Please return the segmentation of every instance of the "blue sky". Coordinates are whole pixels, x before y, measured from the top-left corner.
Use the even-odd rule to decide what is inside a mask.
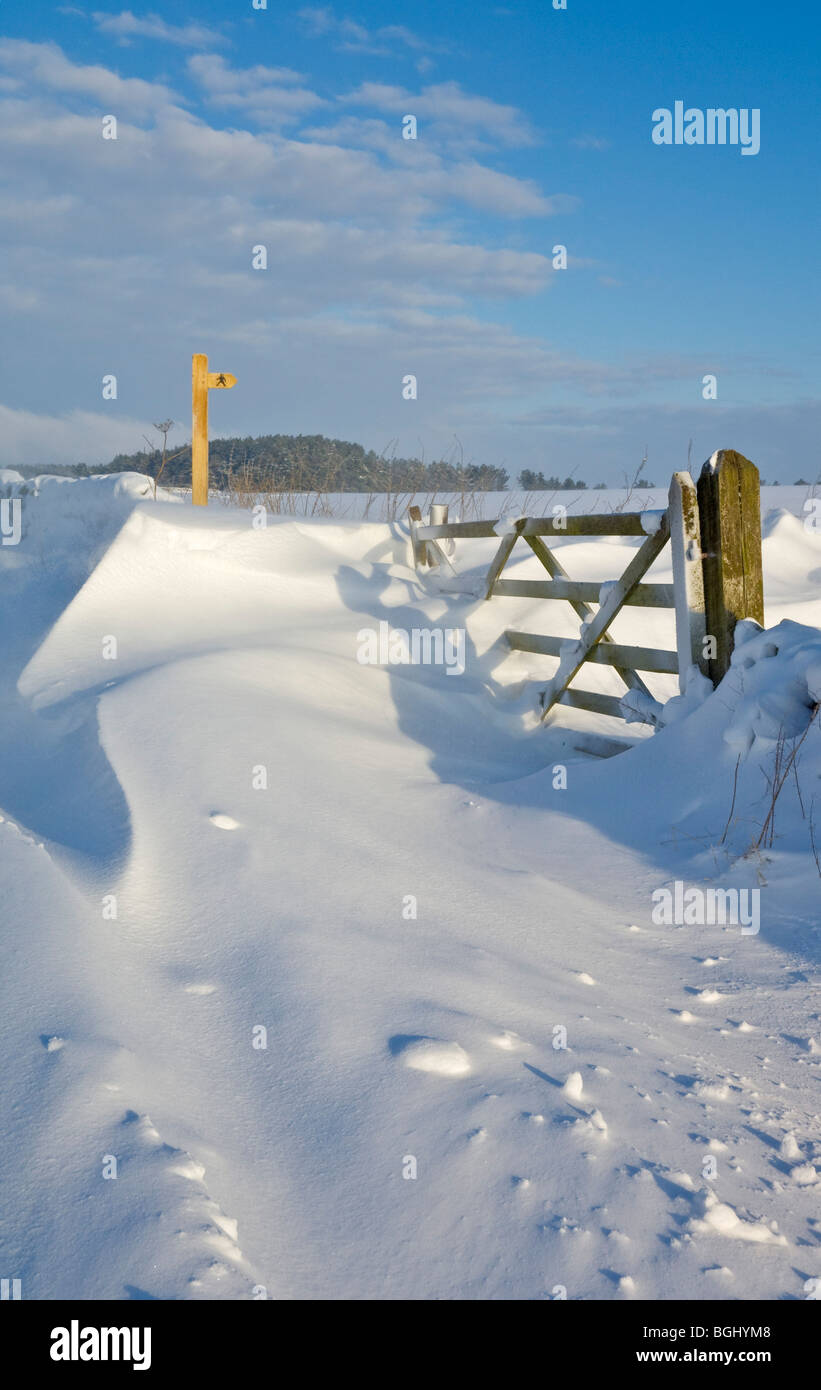
[[[811,6],[698,0],[686,6],[567,0],[568,6],[448,3],[251,6],[250,0],[52,6],[35,2],[1,7],[0,76],[6,213],[1,220],[4,365],[0,410],[6,464],[102,460],[138,446],[151,420],[171,416],[188,429],[190,353],[199,349],[240,382],[212,408],[212,433],[321,432],[431,459],[461,449],[467,459],[618,482],[648,451],[648,473],[661,482],[691,454],[694,467],[716,447],[736,446],[754,458],[767,478],[816,477],[819,467],[817,92],[819,20]],[[651,139],[651,112],[679,100],[689,107],[759,108],[761,152],[745,157],[738,146],[656,146]],[[117,115],[118,141],[101,140],[101,117]],[[405,113],[418,116],[418,140],[400,139]],[[118,376],[117,401],[101,400],[102,376]],[[268,270],[250,268],[254,244],[268,246]],[[401,399],[404,374],[418,376],[418,400]],[[569,269],[553,271],[555,244],[568,246]],[[717,375],[718,399],[702,399],[704,374]]]

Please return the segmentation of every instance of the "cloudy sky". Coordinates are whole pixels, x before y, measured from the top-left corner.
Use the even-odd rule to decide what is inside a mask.
[[[238,0],[186,0],[131,7],[7,1],[0,12],[0,101],[2,136],[0,465],[107,461],[116,450],[136,450],[150,421],[172,416],[188,435],[191,353],[202,350],[240,383],[211,403],[212,434],[322,433],[429,459],[461,450],[466,460],[617,482],[648,452],[650,477],[663,482],[672,470],[726,445],[747,452],[770,480],[817,476],[819,453],[817,15],[807,3],[699,0],[676,6],[637,0],[569,0],[563,12],[546,0],[494,5],[458,0],[324,6]],[[657,147],[651,140],[652,112],[680,100],[687,105],[760,108],[761,151],[751,158],[732,146]],[[117,401],[101,398],[106,374],[118,376]],[[717,400],[702,399],[702,377],[717,376]],[[103,116],[117,116],[117,140],[103,140]],[[402,399],[402,378],[418,379],[418,400]],[[256,245],[267,247],[268,269],[251,268]],[[553,269],[555,245],[567,246],[568,269]],[[401,138],[407,114],[417,117],[418,139]]]

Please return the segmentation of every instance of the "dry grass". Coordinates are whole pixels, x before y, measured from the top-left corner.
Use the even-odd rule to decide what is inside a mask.
[[[410,506],[417,505],[425,516],[434,502],[448,503],[451,520],[470,521],[498,517],[501,508],[497,493],[494,505],[488,510],[488,492],[466,485],[461,488],[412,490],[384,487],[365,487],[359,492],[339,492],[337,470],[330,465],[318,484],[308,485],[308,479],[317,477],[315,466],[296,464],[287,473],[272,465],[267,471],[245,462],[232,465],[226,482],[210,488],[209,497],[212,502],[248,509],[263,506],[269,514],[299,517],[319,517],[390,523],[404,520]],[[544,490],[526,492],[511,490],[505,494],[504,510],[533,517],[547,516],[557,501],[560,491]],[[585,499],[586,491],[580,491],[562,505],[571,510]],[[190,496],[190,487],[172,484],[165,487],[179,496]]]
[[[334,471],[330,469],[319,485],[306,486],[307,469],[295,467],[286,475],[273,467],[261,475],[258,467],[240,465],[232,470],[226,483],[218,489],[212,487],[209,496],[212,501],[247,509],[263,506],[269,514],[302,517],[322,517],[394,523],[405,518],[409,507],[417,504],[425,514],[440,495],[464,521],[482,517],[482,492],[468,489],[440,494],[434,491],[387,490],[358,493],[336,492]]]
[[[228,505],[250,509],[262,505],[271,515],[326,516],[345,514],[334,510],[330,495],[330,477],[323,480],[321,486],[305,487],[305,469],[297,465],[286,475],[272,467],[261,474],[259,467],[243,464],[231,471],[225,484],[210,495]]]
[[[794,775],[803,819],[807,819],[806,812],[797,777],[798,755],[821,709],[821,702],[816,702],[812,707],[807,727],[788,752],[786,739],[783,729],[779,731],[774,757],[773,776],[767,778],[770,794],[770,800],[767,814],[758,836],[751,848],[754,852],[773,847],[775,835],[775,818],[778,799],[790,774]],[[814,829],[811,823],[811,839],[814,840]]]

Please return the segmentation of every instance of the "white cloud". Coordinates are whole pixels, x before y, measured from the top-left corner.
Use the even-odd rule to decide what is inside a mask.
[[[0,438],[2,442],[2,466],[12,468],[31,465],[48,472],[49,466],[74,464],[83,461],[90,466],[107,463],[119,452],[131,453],[144,446],[142,434],[151,431],[151,423],[132,418],[113,418],[104,414],[85,410],[73,410],[61,416],[44,414],[0,405]]]
[[[537,144],[537,138],[526,119],[517,108],[465,92],[457,82],[449,81],[425,87],[415,94],[396,86],[373,82],[363,82],[357,89],[339,99],[346,104],[357,104],[400,115],[412,112],[420,122],[426,120],[450,133],[453,139],[462,140],[469,136],[489,138],[505,146],[524,146]]]
[[[100,139],[99,117],[72,111],[54,85],[55,76],[73,94],[79,86],[117,75],[77,67],[50,47],[46,66],[29,50],[12,49],[12,58],[47,80],[26,101],[13,97],[0,102],[0,169],[18,193],[0,220],[0,289],[8,313],[18,313],[14,370],[18,400],[29,404],[44,341],[50,358],[70,363],[70,374],[58,373],[58,403],[95,406],[103,372],[122,371],[126,401],[176,415],[180,403],[158,404],[158,397],[196,339],[263,343],[271,361],[280,353],[282,319],[311,321],[318,343],[326,341],[327,316],[344,314],[359,332],[365,318],[381,354],[395,331],[393,313],[415,309],[453,312],[474,296],[489,300],[540,293],[552,280],[550,257],[523,249],[488,244],[459,230],[451,214],[474,207],[508,215],[544,214],[555,206],[535,186],[468,160],[450,161],[397,140],[395,165],[370,150],[238,129],[218,129],[169,101],[165,90],[130,119],[121,119],[116,143]],[[235,75],[219,60],[199,69],[215,91],[235,91]],[[285,91],[300,91],[301,75],[290,70],[250,69],[261,86],[276,78]],[[268,245],[269,272],[251,271],[251,246]],[[307,381],[312,371],[309,353],[304,362]],[[262,305],[267,330],[259,328]]]
[[[541,193],[534,181],[521,179],[493,170],[474,162],[456,165],[443,171],[443,196],[448,189],[451,197],[462,200],[472,206],[510,217],[547,216],[571,213],[578,208],[580,199],[569,195],[561,194],[546,196]]]
[[[73,96],[93,97],[101,104],[138,114],[159,110],[175,100],[170,90],[161,84],[148,82],[138,78],[123,78],[101,65],[79,65],[70,61],[55,43],[42,44],[13,39],[2,39],[0,43],[0,64],[11,73],[23,76],[31,85],[38,85],[50,92]]]
[[[789,459],[814,450],[820,418],[817,404],[703,408],[697,388],[707,356],[712,369],[721,363],[722,330],[695,355],[605,362],[570,355],[504,322],[512,300],[539,294],[554,281],[547,237],[518,230],[513,245],[472,216],[476,211],[513,219],[570,212],[575,201],[482,163],[481,149],[535,145],[537,138],[523,113],[446,81],[420,87],[367,81],[345,95],[320,97],[300,71],[262,63],[239,71],[214,52],[185,54],[201,112],[167,85],[72,61],[54,44],[0,39],[0,173],[15,193],[0,210],[0,297],[7,322],[0,420],[0,464],[106,462],[116,451],[137,449],[151,419],[190,417],[190,352],[207,349],[213,363],[238,375],[238,388],[214,402],[212,432],[323,431],[377,447],[398,436],[398,453],[446,454],[456,431],[478,462],[517,464],[612,478],[649,443],[659,480],[685,458],[690,436],[701,458],[726,441],[750,454],[768,474],[791,475]],[[312,28],[348,50],[401,52],[417,69],[431,50],[401,25],[367,29],[326,9],[313,11]],[[197,49],[207,29],[124,13],[104,18],[109,36],[126,40],[144,37]],[[752,399],[758,382],[770,390],[776,374],[765,362],[743,363],[733,348],[734,385]],[[97,109],[118,114],[119,140],[102,141]],[[118,374],[119,400],[103,408],[99,384],[107,371]],[[590,275],[582,308],[593,322],[597,295],[612,294]],[[408,370],[419,376],[419,401],[403,402],[399,384]],[[410,111],[420,120],[420,141],[401,140],[400,119]],[[251,271],[251,246],[268,245],[269,271]],[[591,151],[608,147],[602,137],[582,133],[573,143]],[[611,269],[573,255],[570,268]]]
[[[302,138],[329,146],[375,150],[402,169],[403,181],[407,189],[442,201],[455,200],[502,217],[550,216],[572,212],[580,205],[577,198],[564,194],[544,195],[533,180],[519,178],[494,169],[473,159],[464,158],[464,142],[454,141],[454,147],[442,154],[429,139],[417,142],[403,140],[399,123],[391,124],[383,120],[349,115],[325,126],[313,126],[302,131]]]
[[[213,55],[195,55],[188,59],[188,66],[205,88],[213,95],[234,94],[239,91],[263,88],[273,85],[295,85],[305,82],[304,75],[290,68],[274,68],[262,65],[243,70],[231,68],[221,56]]]
[[[342,50],[378,56],[387,56],[396,51],[409,50],[414,53],[429,51],[445,51],[442,45],[435,45],[417,35],[405,26],[396,24],[386,25],[370,30],[360,23],[346,17],[338,18],[330,7],[305,7],[298,12],[298,17],[302,19],[309,31],[316,36],[329,36],[336,40],[336,46]]]
[[[241,110],[258,124],[293,122],[300,119],[304,114],[326,104],[322,98],[300,84],[304,81],[302,75],[289,69],[258,66],[243,70],[231,68],[218,54],[203,54],[190,57],[187,64],[190,73],[202,88],[211,104]]]
[[[407,146],[410,142],[402,141],[400,129],[395,122],[391,124],[379,118],[369,118],[347,115],[325,125],[304,128],[301,132],[302,138],[341,146],[374,148],[394,160],[408,156]],[[413,154],[417,161],[431,158],[434,153],[425,146],[419,151],[414,149]]]
[[[406,303],[409,289],[443,292],[450,298],[477,295],[499,298],[542,291],[552,274],[551,261],[542,254],[484,247],[425,237],[423,233],[398,241],[393,229],[357,228],[315,220],[295,222],[279,220],[258,224],[261,238],[278,264],[288,264],[303,303],[318,299],[328,305],[378,303],[390,307],[399,293]],[[282,292],[286,302],[289,294],[287,287]]]
[[[134,15],[130,10],[125,10],[116,15],[96,11],[91,17],[100,32],[127,43],[136,38],[149,38],[185,47],[203,47],[222,42],[222,35],[209,27],[194,23],[181,26],[169,24],[155,13],[139,17]]]
[[[190,408],[190,354],[200,349],[239,378],[238,389],[214,406],[214,433],[319,430],[373,444],[406,430],[405,452],[414,452],[421,431],[428,453],[446,446],[449,428],[488,430],[488,420],[541,404],[549,384],[583,393],[598,381],[597,365],[570,362],[538,340],[470,312],[471,300],[506,302],[542,292],[554,277],[549,255],[472,230],[472,210],[518,217],[568,210],[569,202],[458,152],[449,156],[423,142],[384,144],[390,121],[341,114],[336,129],[289,139],[271,129],[221,129],[182,107],[175,92],[104,69],[74,64],[53,45],[0,44],[0,66],[25,77],[28,96],[0,99],[0,171],[17,191],[12,217],[0,217],[0,289],[15,346],[4,366],[3,386],[8,404],[5,463],[102,462],[119,450],[139,448],[145,417],[186,419]],[[271,92],[279,99],[308,90],[304,77],[291,69],[259,65],[239,73],[214,54],[189,56],[189,71],[211,98],[246,116],[244,97],[259,107]],[[519,113],[474,100],[454,85],[433,88],[432,102],[520,139]],[[88,97],[120,113],[118,141],[103,141]],[[418,410],[401,400],[400,380],[408,370],[420,373]],[[109,372],[118,376],[119,399],[101,411],[101,378]],[[268,245],[268,271],[251,270],[251,247]],[[360,148],[345,141],[356,130]]]

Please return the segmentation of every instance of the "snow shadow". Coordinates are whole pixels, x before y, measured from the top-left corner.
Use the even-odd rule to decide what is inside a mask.
[[[371,562],[371,573],[366,576],[351,566],[341,565],[335,576],[342,604],[357,617],[357,627],[378,633],[380,623],[409,634],[420,629],[460,629],[464,634],[464,670],[460,675],[443,664],[388,664],[380,667],[389,679],[391,696],[402,732],[429,750],[432,768],[441,781],[470,787],[525,777],[552,762],[551,739],[534,740],[518,729],[503,706],[509,695],[491,676],[500,656],[495,648],[479,655],[465,627],[465,616],[475,600],[469,596],[462,602],[446,599],[447,609],[438,619],[426,619],[420,609],[418,583],[407,580],[408,605],[394,601],[399,582],[386,562]],[[381,597],[390,592],[390,603]]]
[[[588,847],[608,842],[629,856],[629,873],[659,889],[676,883],[761,892],[760,936],[745,936],[746,950],[758,939],[808,960],[821,961],[821,931],[815,906],[808,912],[808,879],[793,882],[792,856],[799,852],[813,892],[817,885],[809,835],[810,798],[821,767],[821,756],[808,744],[803,803],[791,787],[785,788],[778,813],[776,846],[788,851],[783,865],[750,851],[768,811],[772,754],[747,758],[734,794],[735,752],[723,741],[731,696],[717,690],[709,719],[697,713],[611,758],[592,758],[573,750],[577,733],[560,726],[522,730],[506,690],[491,675],[500,657],[496,645],[481,655],[465,633],[465,675],[448,677],[443,666],[385,665],[400,730],[429,751],[431,769],[441,779],[503,805],[544,813],[541,834],[546,856],[567,884],[584,892],[587,886],[585,827],[595,832]],[[412,578],[401,581],[386,563],[372,561],[369,574],[343,565],[336,574],[341,600],[365,627],[376,628],[381,621],[410,632],[420,626],[463,627],[476,599],[437,595]],[[557,794],[551,776],[555,763],[568,764],[567,786]],[[443,610],[436,621],[424,618],[419,598],[432,611]],[[407,586],[408,604],[395,600],[401,582]],[[641,888],[648,922],[651,910],[649,889]]]
[[[4,555],[0,571],[0,615],[3,659],[0,663],[0,812],[59,853],[80,857],[106,871],[121,863],[130,842],[130,818],[123,792],[100,743],[96,693],[35,712],[16,689],[20,675],[109,548],[137,504],[137,499],[122,497],[120,505],[95,510],[86,527],[78,522],[59,537],[59,548],[48,549],[52,537],[47,526],[37,527],[37,498],[29,502],[35,519],[21,543],[21,555]]]

